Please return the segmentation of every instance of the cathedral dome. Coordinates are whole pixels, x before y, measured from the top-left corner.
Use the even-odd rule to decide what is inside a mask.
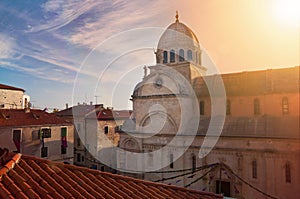
[[[168,27],[164,32],[161,37],[158,43],[157,50],[157,63],[161,63],[168,64],[183,62],[187,61],[192,62],[195,64],[200,65],[201,59],[200,60],[201,51],[198,39],[194,32],[187,26],[179,21],[178,12],[176,15],[176,21],[170,25]]]

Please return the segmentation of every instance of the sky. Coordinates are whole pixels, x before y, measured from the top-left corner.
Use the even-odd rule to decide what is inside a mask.
[[[175,10],[179,11],[179,20],[191,28],[197,36],[201,46],[207,55],[207,61],[202,64],[213,64],[220,73],[226,73],[298,66],[300,61],[299,54],[300,37],[299,28],[299,17],[297,0],[204,0],[172,1],[158,0],[154,1],[142,0],[114,0],[110,1],[98,0],[30,0],[1,0],[0,5],[0,83],[18,87],[25,89],[27,94],[31,96],[31,102],[35,108],[55,108],[64,109],[66,102],[70,106],[85,102],[102,103],[106,106],[112,106],[117,109],[131,109],[130,96],[135,86],[143,78],[143,67],[155,64],[154,52],[161,34],[167,26],[175,21]],[[208,75],[215,72],[208,70]]]

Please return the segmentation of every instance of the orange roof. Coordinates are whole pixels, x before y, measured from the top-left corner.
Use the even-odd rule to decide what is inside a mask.
[[[21,126],[42,125],[62,124],[66,124],[71,123],[59,118],[53,114],[48,113],[42,110],[35,109],[31,109],[29,110],[31,111],[27,112],[23,109],[0,109],[0,127],[13,126]]]
[[[191,190],[184,188],[141,180],[129,177],[99,171],[72,165],[68,165],[34,157],[18,154],[8,152],[0,148],[0,158],[1,162],[0,169],[0,198],[87,198],[176,198],[180,199],[185,198],[194,198],[211,199],[222,198],[222,196],[211,193]]]

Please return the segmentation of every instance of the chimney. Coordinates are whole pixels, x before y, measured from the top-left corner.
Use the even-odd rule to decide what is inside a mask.
[[[29,113],[30,111],[30,107],[29,107],[27,98],[25,98],[24,106],[25,105],[24,107],[25,113]]]
[[[66,109],[68,109],[68,103],[66,103]]]
[[[94,102],[90,101],[90,105],[93,105],[93,103]]]

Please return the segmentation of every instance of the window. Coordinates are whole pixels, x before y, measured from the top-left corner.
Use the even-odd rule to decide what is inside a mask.
[[[21,130],[13,130],[13,141],[15,145],[17,150],[15,151],[18,153],[20,153],[21,136]]]
[[[108,134],[109,130],[109,128],[110,127],[106,126],[104,128],[104,133],[107,134]]]
[[[83,154],[81,158],[81,159],[83,163],[85,159]]]
[[[163,63],[167,63],[168,61],[168,53],[169,52],[165,51],[163,53]]]
[[[148,154],[148,165],[149,167],[153,167],[153,155],[150,151]]]
[[[175,52],[176,51],[172,50],[170,52],[170,62],[173,63],[175,62]]]
[[[179,51],[179,61],[181,62],[185,60],[184,55],[184,51],[185,50],[181,49]]]
[[[173,158],[174,160],[173,154],[170,154],[170,168],[174,168],[174,167]]]
[[[77,162],[80,162],[81,160],[81,154],[79,153],[77,153]]]
[[[257,179],[257,162],[258,161],[254,160],[252,162],[252,178]]]
[[[77,146],[80,147],[81,145],[81,139],[79,138],[77,138]]]
[[[260,104],[259,99],[255,98],[257,99],[254,99],[254,113],[255,115],[259,115],[260,113]]]
[[[42,147],[41,150],[41,157],[43,158],[44,157],[48,157],[48,147]]]
[[[81,124],[79,123],[77,123],[77,129],[76,127],[77,132],[80,132],[81,130]]]
[[[39,140],[39,136],[40,132],[39,130],[33,130],[32,133],[32,141],[37,140]]]
[[[192,56],[192,51],[190,50],[188,50],[187,55],[187,59],[190,61],[192,61],[193,57]]]
[[[196,168],[196,157],[193,153],[192,155],[192,172],[195,172]]]
[[[205,106],[204,102],[205,101],[200,101],[200,115],[204,115],[204,104]]]
[[[103,167],[102,165],[100,168],[101,171],[104,171],[105,169],[104,165]]]
[[[226,115],[230,115],[231,113],[231,105],[230,100],[227,100],[226,107]]]
[[[283,98],[282,99],[282,113],[284,114],[288,114],[289,112],[289,108],[288,99],[289,98],[285,97]]]
[[[49,128],[42,128],[41,131],[41,137],[44,138],[51,138],[51,129]]]
[[[289,163],[286,163],[285,168],[285,179],[286,183],[291,183],[291,168]]]
[[[66,127],[62,127],[61,130],[61,154],[66,154],[67,152],[67,129]]]

